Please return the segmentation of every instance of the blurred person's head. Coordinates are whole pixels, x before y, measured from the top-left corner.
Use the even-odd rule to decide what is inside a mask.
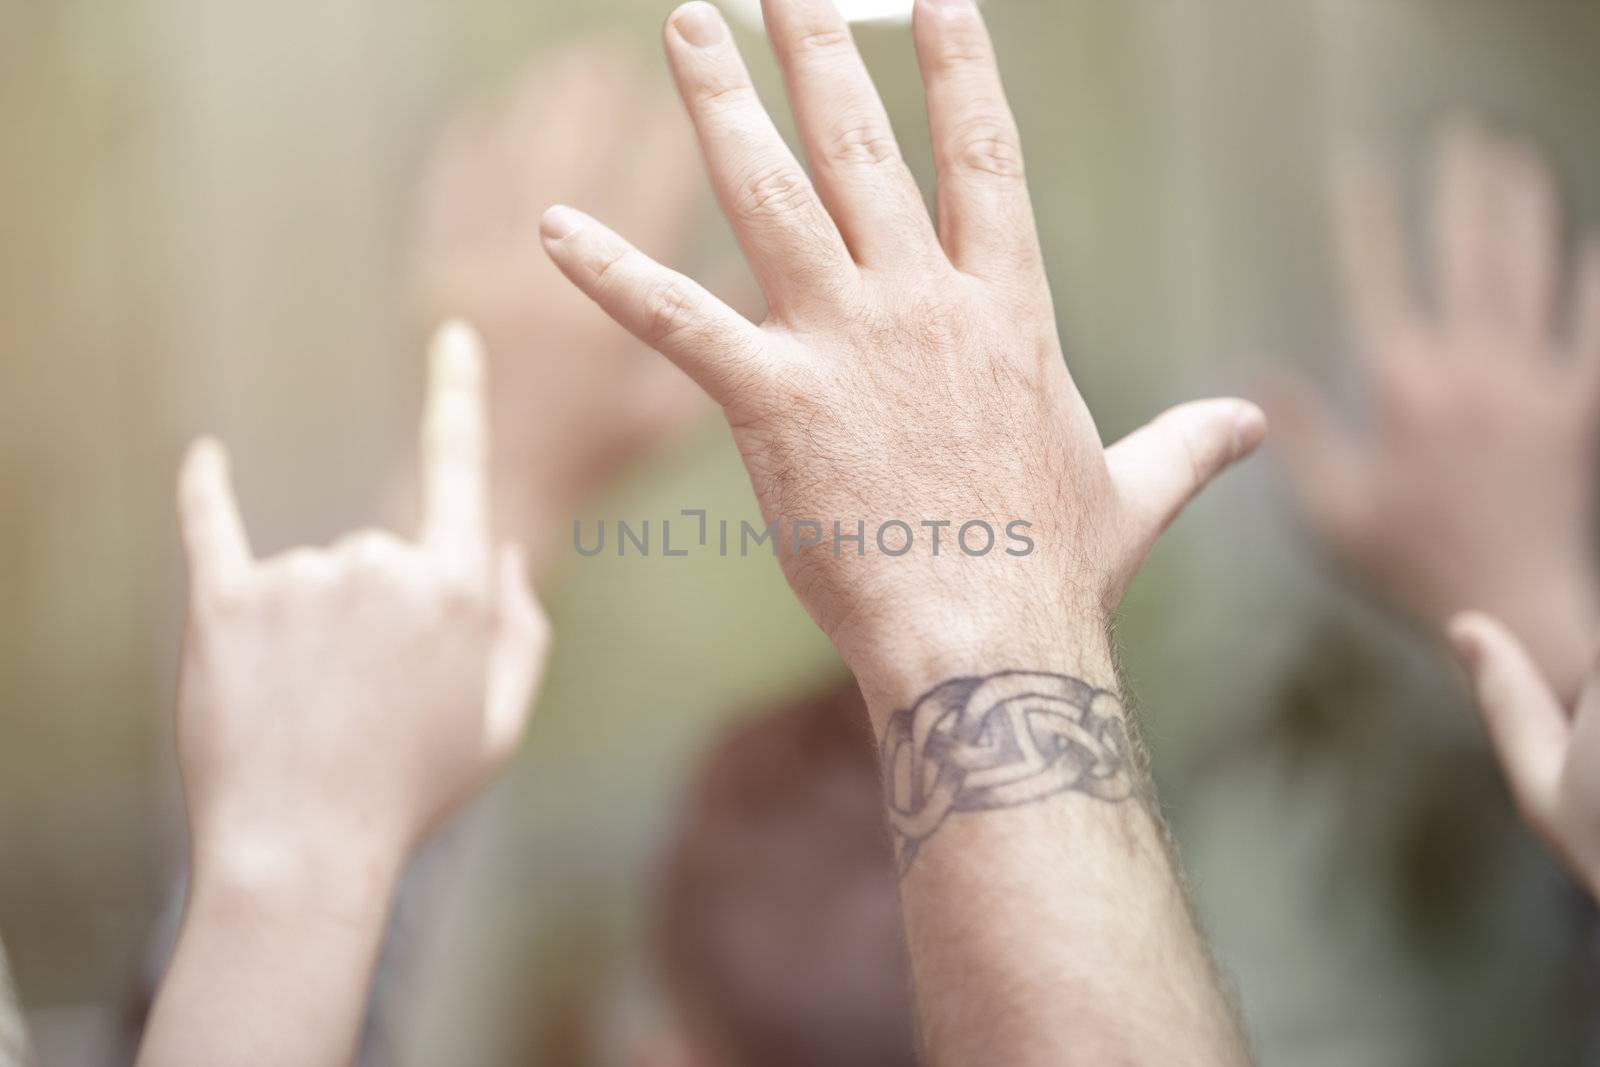
[[[715,744],[694,781],[667,853],[655,919],[658,963],[674,1015],[672,1049],[657,1059],[688,1067],[911,1067],[917,1061],[892,853],[882,816],[880,781],[865,706],[854,684],[739,724]]]

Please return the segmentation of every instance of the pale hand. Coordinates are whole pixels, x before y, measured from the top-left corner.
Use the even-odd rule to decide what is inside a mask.
[[[1259,444],[1266,422],[1243,400],[1208,401],[1179,407],[1107,450],[1065,366],[1021,160],[1017,131],[974,0],[919,0],[913,24],[939,177],[937,222],[931,220],[844,21],[829,0],[765,0],[766,23],[812,169],[808,178],[759,101],[726,24],[708,3],[685,4],[669,20],[664,42],[717,196],[761,285],[770,313],[759,327],[683,276],[661,267],[594,219],[562,206],[542,220],[548,252],[578,288],[691,375],[724,408],[767,522],[777,522],[786,579],[857,676],[883,740],[890,776],[903,764],[888,728],[920,695],[970,690],[976,676],[1010,678],[1017,700],[963,709],[984,725],[958,740],[944,735],[908,756],[961,814],[908,801],[927,817],[914,850],[901,849],[903,914],[930,1063],[1238,1062],[1243,1057],[1151,814],[1132,798],[1139,770],[1130,763],[1105,624],[1159,532],[1212,476]],[[926,765],[956,748],[975,761],[1010,761],[1006,804],[961,790],[968,777],[939,775]],[[1032,735],[1041,716],[1040,686],[1076,695],[1077,740]],[[1107,739],[1106,769],[1128,790],[1086,799],[1073,786],[1091,766],[1089,730]],[[1032,550],[960,527],[983,522],[997,534],[1023,521]],[[911,526],[917,543],[897,555],[903,532],[877,541],[890,522]],[[999,739],[1027,711],[1039,713],[1012,747]]]
[[[1201,486],[1260,442],[1265,419],[1245,401],[1225,400],[1182,405],[1107,450],[1064,362],[1023,170],[1019,141],[983,22],[971,2],[919,4],[914,29],[926,90],[939,181],[937,222],[931,220],[847,29],[827,0],[771,0],[763,6],[814,180],[787,147],[759,100],[726,24],[709,3],[686,4],[667,23],[665,46],[718,198],[766,296],[770,314],[755,326],[688,278],[662,267],[594,219],[562,206],[543,217],[544,246],[567,276],[619,322],[687,371],[725,410],[766,520],[780,522],[789,584],[872,692],[871,667],[902,669],[916,650],[987,649],[1027,664],[1047,661],[1015,627],[1016,620],[1045,621],[1047,631],[1098,634],[1158,534]],[[880,525],[895,519],[913,526],[919,545],[903,557],[886,554],[873,542]],[[969,556],[954,542],[959,526],[974,519],[987,522],[1002,539],[987,553]],[[1037,548],[1025,556],[1007,555],[1002,530],[1020,519]],[[795,552],[792,523],[820,523],[826,543]],[[833,552],[833,523],[852,536],[864,522],[865,555],[852,542]],[[947,522],[937,558],[924,521]]]
[[[181,680],[178,737],[197,879],[214,863],[258,868],[259,875],[340,854],[366,857],[376,864],[398,864],[425,834],[480,789],[517,747],[541,672],[548,638],[548,625],[528,589],[520,553],[509,547],[491,554],[486,516],[484,371],[477,341],[466,326],[442,329],[434,347],[422,453],[427,519],[419,542],[376,531],[354,534],[328,550],[299,549],[265,562],[254,562],[232,495],[225,458],[216,442],[200,441],[185,460],[180,485],[181,518],[191,566],[191,604]]]
[[[178,508],[190,565],[190,608],[180,686],[177,737],[190,830],[190,880],[178,942],[145,1031],[138,1062],[145,1067],[260,1067],[288,1062],[313,1067],[349,1063],[354,1056],[393,892],[406,859],[422,838],[483,787],[520,741],[544,661],[549,629],[527,586],[519,551],[489,552],[483,358],[475,334],[460,324],[444,327],[434,341],[422,454],[426,521],[418,543],[376,532],[356,534],[329,550],[301,549],[262,563],[254,561],[232,494],[225,456],[217,443],[204,439],[189,450],[180,477]]]

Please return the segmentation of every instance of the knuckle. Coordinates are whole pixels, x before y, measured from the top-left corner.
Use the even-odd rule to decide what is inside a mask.
[[[884,125],[874,122],[861,122],[847,125],[836,133],[830,144],[829,157],[833,163],[879,165],[900,160],[901,154],[896,140]]]
[[[794,41],[793,49],[797,53],[833,52],[852,45],[852,36],[843,26],[805,33]]]
[[[969,333],[972,324],[967,309],[954,299],[935,297],[918,301],[910,321],[914,336],[922,350],[943,351],[962,346]]]
[[[1209,466],[1203,447],[1189,434],[1174,428],[1171,432],[1176,436],[1179,448],[1186,464],[1189,483],[1193,486],[1201,486],[1207,479]]]
[[[345,555],[358,567],[367,571],[378,571],[392,569],[404,554],[404,547],[395,537],[382,531],[372,530],[352,535],[345,544]]]
[[[966,34],[953,34],[944,39],[934,52],[933,65],[939,72],[946,73],[968,67],[984,64],[988,59],[988,51],[977,38]]]
[[[465,574],[451,573],[441,580],[438,590],[439,601],[443,611],[448,617],[460,620],[468,620],[480,618],[486,614],[486,597],[480,583],[474,582]]]
[[[772,376],[758,359],[735,359],[721,360],[709,373],[713,382],[712,391],[717,395],[729,398],[725,401],[730,421],[736,428],[768,417],[771,413]]]
[[[227,580],[213,583],[204,588],[195,590],[192,595],[194,614],[205,619],[215,621],[227,621],[235,619],[247,613],[251,600],[246,582],[237,580]]]
[[[694,87],[693,98],[701,111],[715,113],[748,108],[757,101],[753,86],[743,81],[706,81]]]
[[[298,588],[327,586],[332,583],[338,572],[329,557],[315,549],[299,548],[290,551],[281,559],[280,572],[287,580],[288,587]],[[280,592],[288,590],[280,587]]]
[[[791,219],[804,211],[811,195],[810,183],[804,175],[792,167],[785,165],[754,173],[744,184],[735,204],[735,213],[744,220],[754,222],[770,222]]]
[[[647,328],[648,339],[654,346],[667,341],[691,328],[696,319],[697,301],[686,286],[674,279],[657,284],[647,298]]]
[[[1022,179],[1024,173],[1023,160],[1019,140],[1014,130],[1001,123],[986,120],[961,131],[954,140],[951,157],[956,165],[967,171],[1010,180]]]
[[[596,259],[593,265],[593,274],[596,285],[608,285],[617,279],[619,268],[623,267],[633,253],[633,249],[624,247],[609,251]]]

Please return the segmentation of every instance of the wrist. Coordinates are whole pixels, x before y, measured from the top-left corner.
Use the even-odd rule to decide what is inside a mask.
[[[372,833],[358,840],[292,839],[257,833],[237,832],[197,837],[191,850],[190,907],[200,907],[215,915],[247,915],[252,923],[288,923],[361,927],[384,922],[404,861],[404,850],[386,844],[386,838]]]
[[[1035,613],[992,617],[972,610],[954,609],[923,618],[919,625],[857,636],[840,649],[863,691],[876,736],[881,737],[888,718],[897,710],[910,707],[929,690],[957,677],[984,677],[1005,671],[1051,673],[1078,679],[1094,687],[1115,692],[1119,690],[1107,624],[1094,613],[1065,614],[1051,619]]]
[[[140,1064],[291,1063],[349,1063],[355,1058],[361,1019],[382,944],[399,867],[394,851],[358,847],[336,850],[241,833],[208,837],[201,827],[194,837],[190,878],[178,940],[147,1027]]]

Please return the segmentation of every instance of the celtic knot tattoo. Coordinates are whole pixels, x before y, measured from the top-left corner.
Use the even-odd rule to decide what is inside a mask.
[[[1012,808],[1072,790],[1104,801],[1119,802],[1137,794],[1135,764],[1118,696],[1073,677],[1041,672],[1007,671],[981,677],[959,677],[940,684],[890,718],[882,745],[886,800],[899,871],[904,877],[921,847],[951,813]]]

